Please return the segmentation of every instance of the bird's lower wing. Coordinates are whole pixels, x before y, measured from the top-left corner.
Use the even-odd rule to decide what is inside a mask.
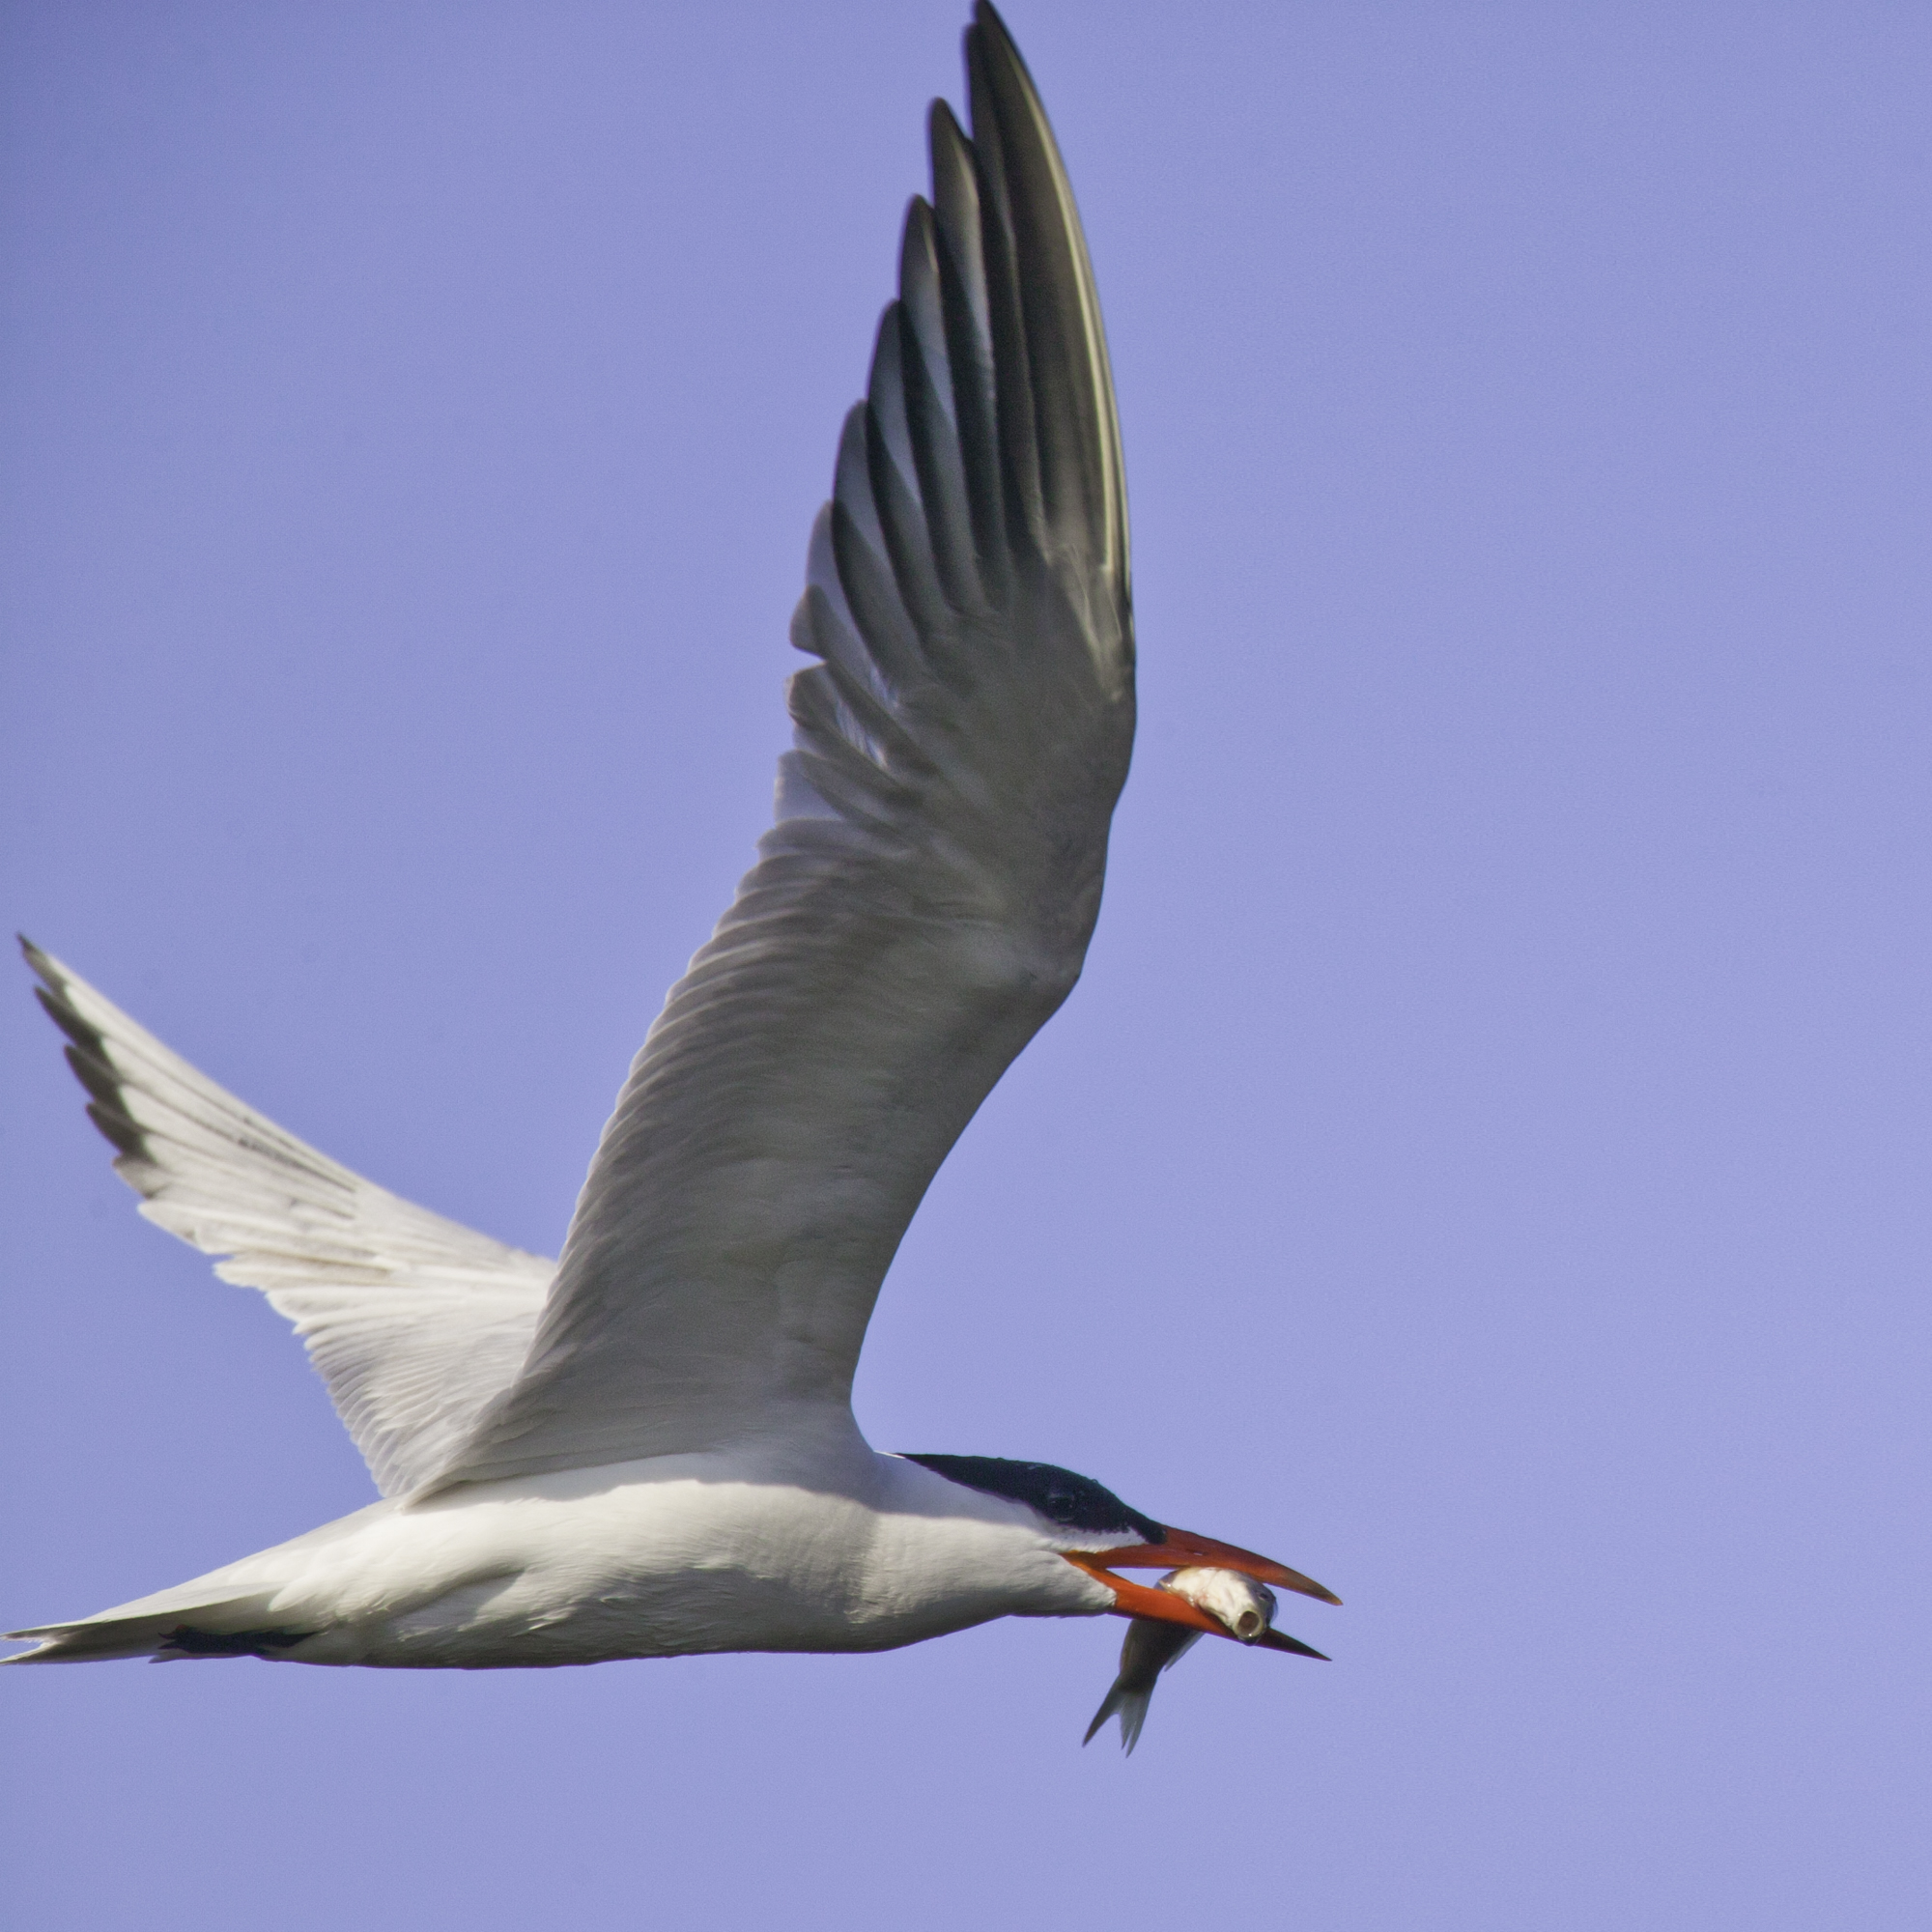
[[[68,1060],[90,1096],[89,1115],[117,1151],[115,1169],[141,1197],[141,1214],[202,1251],[224,1259],[215,1270],[223,1280],[259,1290],[294,1325],[384,1494],[408,1492],[449,1458],[489,1400],[511,1382],[526,1355],[555,1266],[388,1194],[294,1138],[205,1077],[57,960],[22,942],[45,1009],[69,1038]]]
[[[802,1409],[844,1408],[865,1328],[886,1268],[935,1170],[989,1090],[1076,980],[1098,907],[1111,812],[1126,771],[1134,722],[1126,518],[1114,404],[1094,283],[1069,188],[1032,83],[996,15],[983,5],[967,38],[973,139],[934,104],[932,203],[915,199],[905,226],[898,297],[882,318],[867,400],[847,417],[832,498],[816,526],[793,642],[822,662],[791,680],[796,747],[781,764],[777,823],[736,898],[649,1033],[596,1154],[526,1366],[431,1487],[698,1449],[798,1425]]]

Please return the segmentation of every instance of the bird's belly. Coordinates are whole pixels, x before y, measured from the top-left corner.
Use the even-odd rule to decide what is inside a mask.
[[[860,1599],[801,1588],[793,1579],[720,1563],[663,1577],[610,1576],[566,1583],[541,1571],[468,1583],[405,1611],[333,1626],[286,1653],[293,1661],[399,1667],[528,1667],[732,1651],[863,1651],[892,1648],[943,1634],[1007,1612],[1002,1603],[910,1605],[883,1615]]]
[[[782,1484],[659,1479],[627,1483],[599,1471],[524,1480],[452,1504],[382,1514],[364,1533],[333,1548],[327,1571],[280,1592],[271,1618],[278,1627],[315,1632],[280,1653],[295,1662],[400,1667],[510,1668],[734,1650],[869,1651],[915,1643],[1006,1614],[1083,1614],[1092,1585],[1049,1549],[1017,1548],[997,1526],[944,1526],[884,1514],[845,1493]]]

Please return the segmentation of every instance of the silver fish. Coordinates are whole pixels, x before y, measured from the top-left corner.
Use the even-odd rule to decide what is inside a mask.
[[[1122,1647],[1119,1672],[1082,1741],[1089,1744],[1111,1716],[1120,1718],[1123,1751],[1131,1755],[1140,1736],[1157,1678],[1188,1651],[1204,1633],[1174,1623],[1136,1617],[1131,1620]],[[1277,1605],[1273,1593],[1241,1572],[1197,1566],[1171,1573],[1157,1584],[1217,1619],[1237,1641],[1256,1643],[1268,1634]]]

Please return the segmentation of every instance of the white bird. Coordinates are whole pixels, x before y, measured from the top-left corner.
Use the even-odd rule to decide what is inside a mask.
[[[1033,83],[998,14],[982,1],[965,37],[972,139],[940,101],[930,111],[932,198],[909,206],[897,294],[881,320],[867,398],[847,415],[791,641],[817,661],[788,684],[796,747],[781,760],[775,823],[730,906],[652,1026],[603,1134],[557,1264],[513,1249],[396,1198],[313,1151],[213,1085],[49,955],[25,948],[99,1125],[148,1218],[209,1254],[295,1323],[384,1500],[190,1581],[83,1619],[14,1633],[40,1644],[7,1662],[244,1655],[311,1663],[471,1668],[581,1663],[707,1651],[876,1651],[1001,1617],[1115,1614],[1319,1656],[1282,1634],[1216,1617],[1209,1595],[1139,1585],[1120,1570],[1223,1569],[1335,1603],[1310,1578],[1251,1552],[1155,1522],[1094,1482],[1050,1465],[992,1458],[878,1455],[862,1438],[848,1398],[864,1332],[887,1267],[936,1169],[1003,1071],[1072,989],[1098,911],[1110,817],[1127,770],[1135,716],[1128,541],[1120,440],[1097,298],[1071,191]]]

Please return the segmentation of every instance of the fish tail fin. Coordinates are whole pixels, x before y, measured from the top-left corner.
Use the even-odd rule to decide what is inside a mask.
[[[1083,1739],[1083,1746],[1090,1744],[1111,1717],[1119,1716],[1123,1752],[1131,1754],[1138,1741],[1151,1699],[1152,1685],[1130,1684],[1124,1674],[1110,1688]]]

